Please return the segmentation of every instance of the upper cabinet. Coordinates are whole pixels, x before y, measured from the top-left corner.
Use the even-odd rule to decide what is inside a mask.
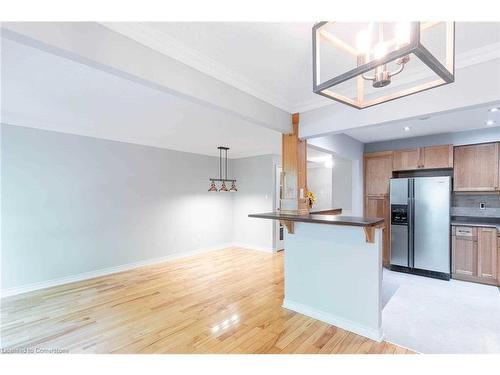
[[[422,168],[428,169],[449,168],[453,168],[454,158],[453,149],[453,145],[440,145],[438,146],[433,146],[421,148],[421,162]]]
[[[454,191],[470,192],[487,191],[499,191],[499,170],[500,166],[499,159],[499,143],[487,143],[474,145],[458,146],[454,148]]]
[[[376,152],[378,153],[364,154],[364,192],[366,196],[383,196],[389,194],[389,181],[392,176],[393,154],[392,152]]]
[[[420,148],[414,149],[402,150],[394,151],[393,162],[393,170],[395,171],[412,170],[420,168]]]
[[[440,145],[436,146],[424,147],[412,149],[394,151],[393,164],[393,171],[403,171],[421,169],[453,168],[453,145]]]

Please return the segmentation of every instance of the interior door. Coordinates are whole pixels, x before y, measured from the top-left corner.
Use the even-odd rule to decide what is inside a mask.
[[[446,273],[450,273],[450,177],[421,177],[414,179],[414,260],[414,267],[420,269]]]

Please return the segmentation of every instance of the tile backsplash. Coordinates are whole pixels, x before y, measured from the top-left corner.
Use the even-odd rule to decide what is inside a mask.
[[[500,217],[500,195],[496,194],[495,195],[467,194],[452,194],[452,205],[451,212],[452,216],[461,216],[484,217]],[[485,209],[480,209],[480,203],[485,203]]]

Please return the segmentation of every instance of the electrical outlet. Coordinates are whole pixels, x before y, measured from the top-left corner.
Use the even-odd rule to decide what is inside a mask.
[[[479,204],[479,208],[483,210],[486,209],[486,204],[484,202],[480,202]]]

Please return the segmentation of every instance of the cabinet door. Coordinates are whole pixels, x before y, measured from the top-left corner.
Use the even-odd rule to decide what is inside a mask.
[[[421,149],[421,156],[423,168],[429,169],[446,168],[453,168],[453,145],[441,145],[437,146],[426,147]]]
[[[389,197],[368,197],[365,199],[364,216],[371,217],[380,217],[384,218],[384,227],[382,235],[383,237],[383,261],[384,265],[388,265],[390,261],[390,220]]]
[[[464,276],[473,277],[477,276],[477,242],[470,238],[466,238],[454,236],[452,238],[452,272],[454,276]]]
[[[380,196],[389,194],[389,181],[392,176],[392,162],[393,164],[392,152],[382,152],[384,153],[366,154],[364,158],[364,182],[365,188],[364,190],[365,196]]]
[[[489,143],[476,145],[460,146],[454,148],[454,191],[498,191],[499,183],[499,143]]]
[[[492,281],[496,283],[497,279],[497,232],[496,228],[478,228],[478,276],[486,281]]]
[[[418,147],[417,149],[403,150],[394,151],[393,171],[413,170],[419,168],[421,164],[420,155],[420,150]]]

